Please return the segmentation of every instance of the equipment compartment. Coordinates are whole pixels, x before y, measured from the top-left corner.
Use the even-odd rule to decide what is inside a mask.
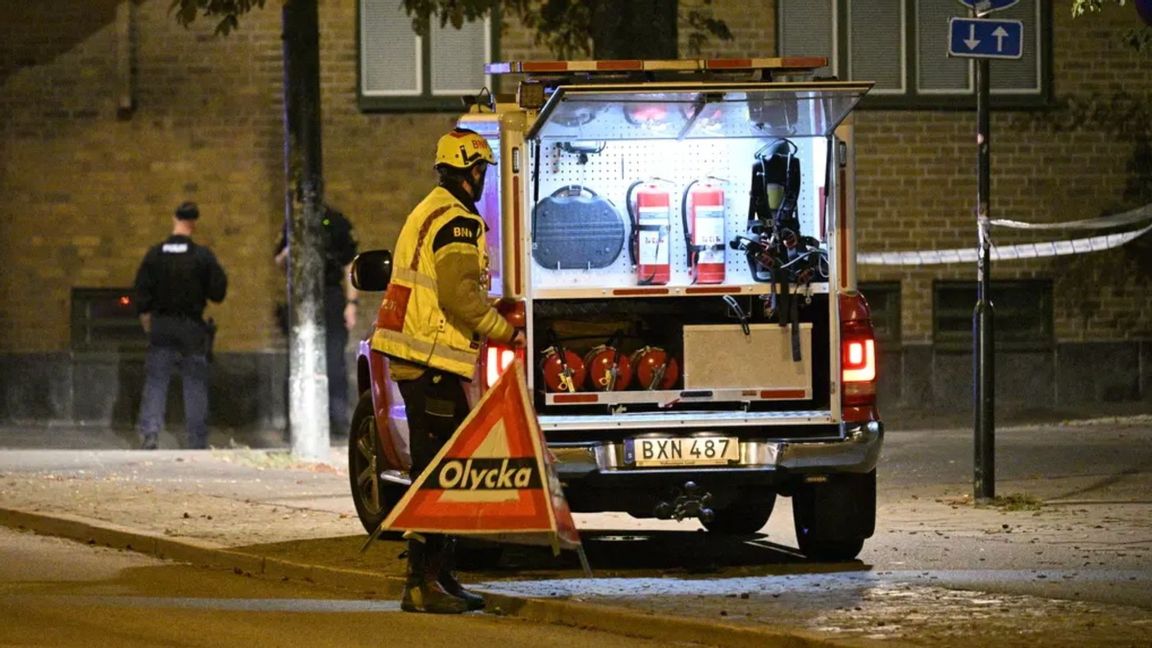
[[[781,326],[765,306],[772,302],[760,295],[733,295],[615,299],[550,299],[533,302],[531,358],[536,406],[541,414],[587,408],[603,413],[606,406],[620,412],[662,409],[774,411],[827,408],[829,402],[828,295],[817,294],[800,300],[798,338],[801,344],[799,360],[792,360],[792,325]]]
[[[758,138],[736,139],[577,141],[543,141],[539,147],[538,184],[533,190],[530,229],[532,252],[531,282],[538,295],[602,289],[656,285],[681,286],[717,284],[735,286],[756,284],[745,253],[731,243],[748,232],[749,200],[756,156],[786,141],[803,171],[795,206],[802,235],[815,239],[826,254],[825,190],[828,141],[823,137]],[[763,282],[752,292],[768,292]]]

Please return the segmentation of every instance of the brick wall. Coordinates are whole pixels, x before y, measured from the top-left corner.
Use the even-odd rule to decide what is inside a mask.
[[[1152,170],[1133,162],[1141,137],[1146,144],[1151,134],[1148,106],[1152,106],[1152,58],[1123,46],[1119,36],[1140,23],[1132,7],[1110,7],[1100,14],[1073,20],[1065,2],[1053,6],[1053,67],[1055,108],[1039,111],[994,111],[991,117],[991,216],[1048,223],[1093,217],[1152,203],[1152,186],[1145,189],[1142,203],[1134,195],[1133,184],[1152,176]],[[859,249],[869,251],[940,249],[975,245],[976,161],[976,112],[966,111],[861,111],[857,113],[857,204]],[[1055,334],[1060,341],[1152,338],[1152,301],[1147,298],[1152,276],[1140,257],[1152,251],[1145,239],[1122,249],[1072,257],[993,263],[993,279],[1049,278],[1054,281]],[[902,330],[905,343],[931,343],[933,279],[975,279],[975,264],[951,264],[908,269],[861,267],[860,280],[900,280],[902,291]],[[1021,233],[996,229],[993,238],[1003,244],[1095,235],[1098,231]],[[1143,122],[1123,117],[1142,111]]]
[[[0,309],[7,334],[4,345],[9,350],[55,350],[68,346],[69,290],[74,286],[130,286],[143,250],[167,234],[173,207],[184,198],[199,201],[203,216],[199,240],[215,247],[231,273],[230,304],[217,312],[232,347],[260,347],[260,323],[232,305],[264,302],[272,272],[267,268],[268,232],[275,215],[279,180],[275,81],[279,63],[257,59],[252,66],[236,65],[257,42],[275,46],[279,38],[273,22],[257,19],[238,39],[213,39],[206,28],[187,31],[173,25],[162,2],[137,7],[136,110],[129,119],[117,119],[117,101],[125,89],[117,64],[118,39],[114,2],[108,22],[99,22],[105,15],[57,15],[46,7],[22,8],[25,28],[78,20],[91,24],[91,34],[75,34],[62,27],[47,30],[57,41],[30,60],[6,64],[3,181],[5,232],[0,244],[14,271],[3,276],[5,299]],[[236,341],[255,335],[254,345]],[[84,3],[57,3],[70,7]]]
[[[282,344],[271,320],[274,303],[283,297],[283,282],[269,258],[283,218],[282,70],[277,2],[242,19],[240,30],[227,37],[213,36],[210,21],[181,29],[168,12],[169,0],[133,3],[135,111],[118,119],[118,102],[129,86],[123,71],[121,3],[110,0],[69,0],[55,3],[6,3],[0,11],[0,228],[0,328],[0,351],[57,351],[69,347],[69,291],[74,286],[129,286],[144,249],[167,234],[172,208],[184,198],[199,201],[203,215],[199,239],[215,248],[233,280],[229,299],[211,312],[221,324],[220,349],[235,352],[265,350]],[[1072,22],[1064,6],[1054,9],[1055,92],[1063,107],[1041,112],[997,112],[993,117],[993,215],[1035,220],[1066,220],[1126,206],[1124,192],[1133,179],[1134,136],[1117,133],[1107,111],[1082,120],[1076,117],[1090,100],[1128,92],[1138,107],[1152,105],[1149,60],[1119,45],[1119,33],[1137,22],[1130,6]],[[860,250],[872,251],[967,246],[974,240],[975,116],[971,111],[864,111],[858,114],[858,195]],[[328,198],[352,218],[363,249],[390,245],[406,212],[432,183],[431,142],[452,122],[449,114],[363,114],[356,108],[356,0],[330,0],[321,5],[324,164]],[[1147,274],[1135,273],[1132,254],[1120,251],[1083,257],[997,265],[994,277],[1053,277],[1056,283],[1057,336],[1062,339],[1107,340],[1152,336]],[[931,284],[934,278],[973,278],[973,267],[941,266],[906,270],[861,268],[862,280],[901,280],[905,342],[930,342]],[[706,44],[704,56],[774,55],[775,12],[771,4],[716,0],[715,16],[727,21],[737,40]],[[505,20],[501,59],[548,58],[528,33]]]
[[[2,111],[0,163],[0,256],[6,269],[0,276],[0,324],[7,333],[0,341],[0,351],[43,351],[67,349],[71,287],[129,286],[145,249],[168,234],[172,209],[183,199],[197,200],[202,212],[197,239],[213,247],[230,274],[230,293],[223,305],[209,307],[221,327],[217,345],[223,351],[252,351],[282,344],[271,318],[275,302],[283,299],[283,280],[271,263],[271,252],[283,222],[282,69],[279,12],[274,3],[243,18],[240,29],[227,37],[215,36],[209,20],[185,29],[174,23],[166,0],[155,0],[135,6],[135,109],[127,119],[117,119],[117,102],[124,90],[123,75],[118,74],[116,2],[73,1],[58,3],[12,3],[5,5],[0,37],[0,107]],[[324,2],[321,13],[324,162],[328,199],[352,218],[363,249],[390,245],[406,212],[435,180],[430,163],[434,138],[452,124],[450,115],[361,114],[356,107],[355,1]]]

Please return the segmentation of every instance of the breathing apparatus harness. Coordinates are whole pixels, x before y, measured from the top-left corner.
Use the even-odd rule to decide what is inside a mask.
[[[815,238],[801,235],[801,228],[796,212],[801,186],[801,167],[796,144],[784,137],[768,143],[756,152],[752,172],[747,235],[735,237],[729,244],[732,249],[745,251],[753,280],[772,284],[772,290],[765,303],[765,315],[776,318],[781,326],[792,324],[792,356],[794,361],[800,361],[799,311],[801,294],[792,294],[791,285],[807,287],[817,278],[827,279],[829,270],[826,253]],[[810,297],[805,297],[805,303],[810,302]]]

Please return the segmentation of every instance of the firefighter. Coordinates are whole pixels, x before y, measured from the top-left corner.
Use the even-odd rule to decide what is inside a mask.
[[[196,203],[184,202],[174,212],[172,233],[165,241],[150,248],[139,267],[135,281],[136,307],[143,328],[150,338],[145,363],[145,382],[141,402],[138,426],[142,449],[156,449],[165,414],[168,387],[173,369],[180,368],[183,389],[188,448],[202,449],[207,447],[208,362],[215,325],[204,321],[203,312],[208,300],[219,303],[225,298],[228,283],[225,272],[210,249],[192,242],[199,214]]]
[[[413,482],[469,413],[463,382],[472,378],[482,337],[516,345],[523,344],[524,332],[515,329],[488,301],[488,264],[484,222],[475,205],[482,195],[487,168],[497,163],[487,140],[471,130],[456,129],[439,138],[435,163],[440,182],[407,217],[394,248],[393,273],[372,340],[372,347],[389,356],[389,374],[399,387],[407,410]],[[463,588],[452,573],[455,539],[438,534],[408,533],[407,573],[401,608],[408,612],[459,613],[484,607],[484,598]]]

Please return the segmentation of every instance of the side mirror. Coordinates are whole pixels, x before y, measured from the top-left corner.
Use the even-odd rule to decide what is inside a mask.
[[[370,292],[378,292],[386,290],[391,278],[392,266],[392,256],[389,250],[370,250],[357,255],[352,261],[350,273],[350,280],[353,286],[358,290]]]

